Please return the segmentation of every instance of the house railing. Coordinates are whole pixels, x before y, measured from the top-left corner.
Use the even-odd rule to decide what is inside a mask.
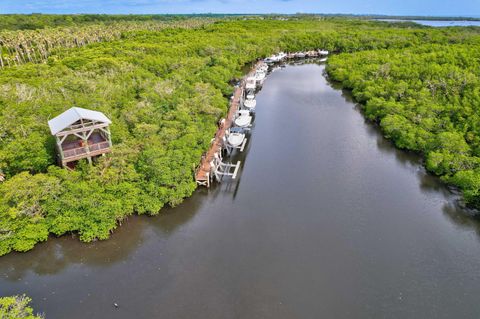
[[[63,155],[64,159],[68,159],[74,157],[80,157],[83,155],[87,156],[90,155],[97,155],[91,153],[98,153],[100,154],[102,150],[105,150],[110,148],[110,144],[107,140],[103,142],[93,144],[89,144],[87,150],[87,147],[81,147],[65,150],[63,150]]]

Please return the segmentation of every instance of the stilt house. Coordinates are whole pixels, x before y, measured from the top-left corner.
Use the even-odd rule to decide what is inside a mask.
[[[48,122],[52,135],[55,136],[60,164],[64,167],[69,163],[85,158],[91,163],[92,158],[110,152],[112,146],[109,126],[111,122],[103,113],[77,107],[73,107]]]

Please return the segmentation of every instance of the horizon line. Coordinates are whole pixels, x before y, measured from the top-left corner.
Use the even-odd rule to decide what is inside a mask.
[[[389,17],[396,18],[394,17],[411,18],[459,18],[480,19],[480,15],[421,15],[423,14],[415,15],[389,14],[369,13],[329,13],[307,12],[285,13],[278,13],[274,12],[266,13],[237,13],[215,12],[203,12],[199,13],[195,12],[189,13],[100,13],[102,12],[94,13],[81,12],[61,13],[35,12],[26,13],[12,12],[1,12],[0,15],[107,15],[130,16],[154,15],[177,16],[200,15],[221,15],[244,16],[263,16],[274,15],[285,16],[306,15],[329,16],[345,16],[368,17]]]

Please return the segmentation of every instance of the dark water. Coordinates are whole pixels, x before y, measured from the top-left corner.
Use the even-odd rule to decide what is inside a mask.
[[[393,22],[412,22],[428,26],[435,27],[461,26],[465,27],[466,26],[480,26],[480,21],[468,20],[411,20],[391,19],[376,19],[380,21]]]
[[[437,180],[425,174],[417,159],[393,148],[362,116],[353,103],[339,90],[332,88],[322,75],[324,66],[312,65],[286,67],[271,74],[258,98],[256,123],[239,183],[226,183],[209,191],[201,190],[179,207],[154,218],[143,217],[131,218],[108,241],[87,245],[66,237],[48,241],[27,254],[13,254],[0,258],[0,295],[7,295],[25,292],[34,299],[34,307],[52,318],[362,318],[478,318],[480,313],[480,257],[479,224],[453,205],[455,198]]]

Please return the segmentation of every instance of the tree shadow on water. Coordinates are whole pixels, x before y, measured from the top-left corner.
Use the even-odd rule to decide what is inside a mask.
[[[201,208],[207,197],[209,197],[211,192],[207,189],[202,187],[197,189],[191,197],[187,198],[179,205],[175,207],[165,207],[158,216],[148,217],[148,222],[156,231],[156,233],[163,237],[167,237],[174,233],[182,226],[187,224],[197,213]]]
[[[421,155],[413,152],[400,149],[395,146],[393,142],[384,136],[379,126],[365,117],[363,106],[354,100],[351,90],[343,89],[341,83],[332,81],[327,78],[327,83],[334,89],[341,90],[341,94],[345,101],[355,104],[354,109],[364,118],[364,126],[369,137],[376,139],[377,149],[383,154],[393,156],[396,162],[404,167],[415,169],[420,189],[423,193],[440,194],[448,201],[442,208],[443,214],[454,224],[465,230],[473,230],[480,237],[480,211],[468,208],[463,204],[461,192],[457,189],[448,185],[438,177],[428,173],[424,167],[424,160]]]
[[[30,272],[40,276],[57,274],[73,265],[85,265],[91,267],[109,267],[126,259],[147,241],[152,239],[152,233],[146,230],[153,229],[155,233],[153,240],[157,237],[162,238],[168,237],[180,226],[187,223],[197,212],[204,196],[203,194],[197,194],[176,208],[164,208],[158,216],[134,215],[123,221],[114,232],[109,239],[90,243],[81,242],[76,235],[67,235],[56,238],[52,236],[45,242],[36,245],[34,249],[24,253],[13,252],[4,256],[0,257],[0,280],[17,281]]]
[[[13,252],[4,256],[0,257],[0,278],[11,280],[17,280],[25,276],[27,272],[32,272],[38,275],[52,275],[58,273],[72,265],[79,264],[97,267],[109,266],[125,259],[144,241],[144,231],[146,222],[145,217],[139,216],[133,216],[123,222],[123,225],[118,227],[109,239],[90,243],[81,242],[75,235],[67,236],[67,235],[57,238],[52,237],[45,242],[36,245],[34,249],[24,253]]]
[[[158,216],[132,216],[123,222],[107,240],[90,243],[80,242],[76,235],[67,235],[56,238],[52,235],[47,242],[37,244],[34,249],[24,253],[13,252],[0,258],[0,283],[2,279],[13,281],[23,278],[30,272],[40,276],[57,274],[73,265],[81,265],[102,267],[108,267],[114,264],[125,260],[147,240],[151,238],[146,229],[153,230],[156,235],[161,238],[167,238],[192,219],[206,202],[213,201],[219,196],[225,196],[225,192],[234,199],[238,191],[240,179],[232,181],[228,180],[209,189],[199,188],[192,196],[176,207],[164,207]],[[234,158],[242,160],[242,166],[245,165],[245,153],[238,155]]]
[[[465,208],[463,204],[459,201],[456,201],[445,204],[442,208],[444,215],[454,224],[460,228],[464,230],[470,231],[474,231],[480,241],[480,216],[478,211],[476,210]]]
[[[419,168],[417,175],[419,182],[420,189],[424,193],[441,193],[445,197],[453,201],[457,201],[460,197],[460,192],[456,189],[449,186],[438,177],[427,172],[423,168]]]

